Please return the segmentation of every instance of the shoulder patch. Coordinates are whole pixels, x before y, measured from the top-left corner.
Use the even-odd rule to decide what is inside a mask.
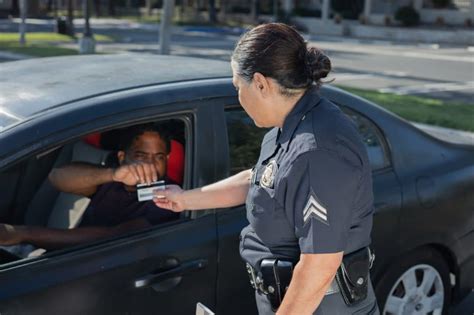
[[[304,224],[305,224],[312,218],[314,218],[327,225],[329,225],[328,216],[328,212],[326,208],[311,194],[309,198],[303,211],[303,216]]]

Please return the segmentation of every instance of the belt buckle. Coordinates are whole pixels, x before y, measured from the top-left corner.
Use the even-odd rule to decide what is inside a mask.
[[[254,289],[259,291],[266,295],[268,293],[264,288],[264,286],[263,279],[256,275],[255,269],[248,263],[246,263],[246,268],[250,278],[250,283],[251,285]]]
[[[246,263],[246,268],[250,278],[250,282],[251,286],[255,289],[257,289],[257,279],[255,275],[254,271],[252,267],[249,263]]]

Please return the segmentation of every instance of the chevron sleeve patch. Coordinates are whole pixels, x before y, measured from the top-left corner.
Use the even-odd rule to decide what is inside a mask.
[[[329,226],[328,216],[328,212],[326,208],[312,195],[310,195],[310,196],[303,211],[303,216],[304,224],[305,224],[312,218],[314,218],[325,224]]]

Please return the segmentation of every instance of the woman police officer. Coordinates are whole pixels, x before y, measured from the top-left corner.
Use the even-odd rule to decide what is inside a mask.
[[[233,83],[237,89],[241,105],[258,127],[275,127],[264,136],[259,159],[255,167],[213,184],[197,189],[185,191],[176,186],[170,186],[164,191],[156,192],[155,203],[160,207],[176,211],[232,207],[246,202],[249,225],[242,231],[240,249],[242,258],[246,261],[252,284],[256,290],[256,298],[259,314],[376,314],[378,309],[368,274],[370,252],[367,247],[370,243],[373,209],[371,171],[366,151],[354,125],[335,105],[318,95],[318,87],[331,70],[330,60],[318,48],[308,48],[302,36],[286,24],[271,23],[255,27],[241,37],[232,55]]]

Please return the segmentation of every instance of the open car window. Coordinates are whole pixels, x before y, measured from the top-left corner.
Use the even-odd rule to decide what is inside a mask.
[[[143,229],[147,229],[179,219],[180,215],[167,210],[157,208],[152,201],[138,202],[135,187],[127,187],[122,183],[112,182],[101,185],[92,196],[87,197],[57,190],[49,181],[48,176],[51,170],[75,163],[87,163],[87,165],[99,168],[115,168],[119,166],[118,151],[123,150],[121,133],[131,131],[135,126],[91,134],[60,147],[37,154],[1,172],[0,177],[5,186],[0,193],[0,228],[5,229],[6,225],[13,226],[34,226],[45,231],[52,228],[57,233],[52,235],[61,238],[61,232],[87,234],[93,230],[102,229],[109,232],[99,233],[90,237],[78,237],[78,242],[59,246],[30,242],[9,245],[3,244],[0,234],[0,264],[44,255],[55,250],[67,249],[78,245],[82,248],[89,243],[110,239]],[[168,183],[183,186],[190,170],[185,169],[185,160],[191,157],[186,156],[187,133],[190,129],[182,119],[169,119],[156,122],[164,136],[157,136],[151,133],[157,143],[164,142],[169,154],[164,157],[155,152],[161,159],[166,158],[162,179]],[[137,148],[138,154],[150,154],[147,148]],[[137,146],[138,140],[132,142]]]

